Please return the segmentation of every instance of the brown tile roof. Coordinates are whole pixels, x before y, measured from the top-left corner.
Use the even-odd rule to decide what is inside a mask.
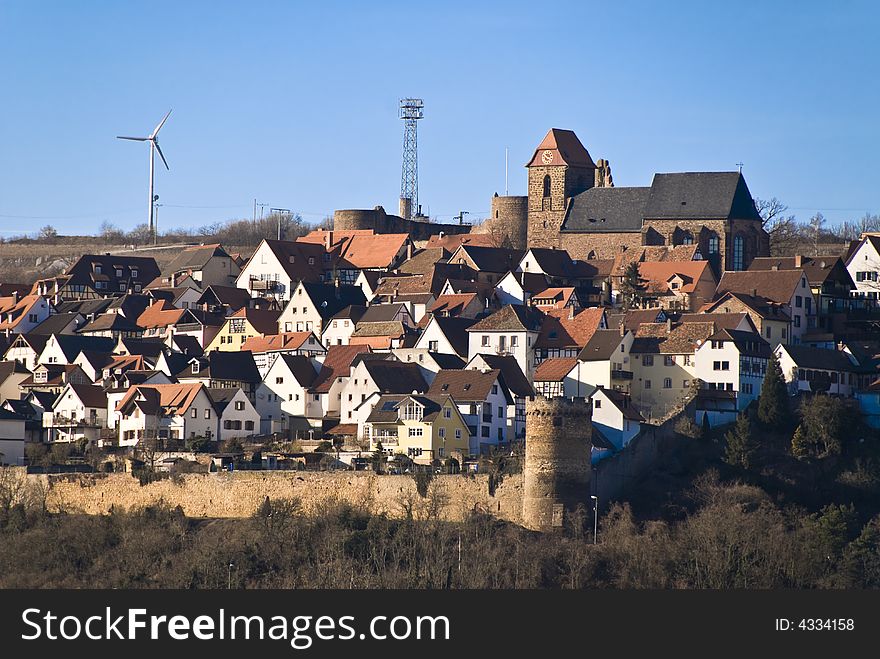
[[[520,305],[506,305],[499,310],[478,321],[467,330],[468,332],[489,331],[539,331],[541,326],[542,314],[533,308]]]
[[[432,271],[436,263],[448,259],[450,252],[441,246],[436,248],[424,249],[420,250],[411,258],[402,263],[398,269],[399,273],[410,274],[426,274]]]
[[[311,391],[315,393],[327,393],[336,378],[349,376],[352,362],[358,355],[371,352],[370,346],[348,345],[330,345],[316,380],[313,382]]]
[[[451,253],[463,244],[467,245],[493,247],[496,246],[496,239],[489,234],[477,233],[462,233],[464,234],[437,235],[431,236],[426,243],[426,249],[443,248],[447,250]]]
[[[710,318],[706,318],[707,313],[682,313],[676,319],[681,322],[705,322],[709,321],[713,322],[718,329],[723,329],[736,330],[744,320],[751,329],[756,329],[748,313],[744,312],[735,313],[713,312]]]
[[[595,164],[586,149],[573,131],[564,129],[552,128],[537,147],[527,166],[564,165],[595,168]],[[543,151],[550,151],[553,156],[549,163],[543,161]]]
[[[450,294],[438,296],[433,304],[429,307],[428,312],[440,315],[453,316],[459,316],[477,297],[477,293],[465,293],[463,294]]]
[[[790,321],[790,317],[783,307],[785,306],[762,297],[738,293],[727,292],[719,297],[714,301],[701,307],[700,312],[714,314],[714,309],[726,309],[738,303],[749,309],[762,318],[784,322]]]
[[[160,410],[167,414],[174,410],[178,413],[184,413],[191,406],[198,394],[204,387],[199,383],[191,384],[177,384],[143,385],[132,386],[116,406],[116,411],[123,411],[128,408],[130,403],[134,403],[138,393],[147,398],[144,412],[154,414]]]
[[[451,396],[457,403],[486,401],[491,392],[491,388],[501,377],[501,371],[497,369],[482,371],[474,369],[467,370],[442,370],[438,371],[427,393],[432,396]],[[499,389],[509,396],[504,386],[499,386]],[[514,402],[508,398],[509,403]]]
[[[468,354],[468,346],[469,342],[467,332],[475,323],[474,319],[458,317],[431,316],[431,317],[453,348],[457,355],[466,358]]]
[[[680,290],[683,293],[692,293],[701,279],[707,275],[714,284],[715,278],[707,261],[679,261],[649,262],[639,262],[639,274],[644,281],[648,293],[663,294],[671,292],[669,284],[670,280],[677,275],[683,280]]]
[[[379,284],[376,293],[379,296],[390,296],[400,294],[431,293],[431,277],[424,275],[408,275],[406,276],[389,276],[382,279]]]
[[[310,337],[314,337],[313,332],[283,332],[285,333],[272,334],[249,338],[241,345],[240,350],[249,351],[256,353],[290,350],[296,350],[302,348],[307,342]],[[314,343],[312,347],[317,348],[319,345],[318,339],[314,338]]]
[[[147,308],[137,319],[137,324],[144,329],[150,329],[170,326],[176,324],[184,314],[186,310],[177,308],[165,300],[158,300]]]
[[[106,409],[107,405],[107,396],[103,388],[95,385],[87,384],[70,384],[70,386],[82,403],[87,407],[101,408]]]
[[[568,373],[574,368],[579,358],[573,357],[558,357],[548,359],[541,362],[536,368],[534,378],[535,382],[557,382],[563,380]]]
[[[392,337],[397,338],[401,336],[405,333],[405,329],[401,321],[386,321],[364,322],[363,320],[357,323],[355,331],[351,335],[352,340],[361,337]]]
[[[598,329],[604,317],[604,308],[595,307],[583,309],[572,315],[571,309],[554,309],[548,310],[541,326],[539,335],[535,342],[535,348],[569,348],[574,347],[583,348]]]
[[[642,323],[636,331],[636,335],[631,348],[631,353],[660,354],[693,354],[696,349],[717,330],[713,322],[686,322],[673,324],[670,331],[666,323]]]
[[[597,330],[588,341],[578,356],[581,361],[603,361],[610,360],[616,352],[623,338],[618,330]]]
[[[609,313],[607,317],[609,329],[614,329],[618,331],[621,321],[624,325],[625,330],[634,331],[643,323],[655,323],[665,319],[665,311],[661,309],[632,309],[622,313]]]
[[[278,334],[278,319],[281,312],[276,310],[272,310],[252,309],[244,307],[226,318],[246,318],[256,331],[262,334]]]
[[[776,271],[771,277],[762,271],[728,271],[724,272],[718,285],[716,293],[716,299],[727,292],[750,295],[754,297],[762,297],[779,304],[789,304],[804,274],[801,270]]]
[[[517,397],[526,398],[534,395],[534,390],[519,365],[516,358],[512,355],[478,354],[479,358],[490,368],[500,370],[504,379],[505,386]]]
[[[810,257],[806,256],[774,257],[760,257],[753,259],[748,271],[766,271],[802,269],[811,286],[818,286],[825,282],[836,270],[841,277],[849,277],[842,259],[836,255]]]
[[[564,308],[575,294],[575,289],[572,287],[550,287],[535,293],[531,297],[529,301],[532,306],[544,307],[548,307],[560,309]],[[543,302],[550,299],[550,303]]]

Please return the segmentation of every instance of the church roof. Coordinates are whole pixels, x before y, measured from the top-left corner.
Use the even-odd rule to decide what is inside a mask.
[[[564,165],[594,168],[596,167],[590,155],[573,131],[564,129],[552,128],[536,149],[527,166]],[[551,151],[554,157],[548,162],[544,162],[542,156],[544,151]]]
[[[572,198],[563,226],[561,231],[594,232],[640,232],[642,228],[642,221],[645,216],[645,209],[653,188],[643,187],[601,187],[588,189]]]
[[[655,174],[650,191],[650,195],[643,214],[646,219],[761,219],[744,179],[739,172],[685,172],[679,173]]]

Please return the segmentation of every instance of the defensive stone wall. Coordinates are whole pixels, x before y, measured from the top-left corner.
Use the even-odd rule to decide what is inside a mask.
[[[413,219],[408,220],[396,215],[388,215],[382,206],[378,206],[373,209],[354,209],[338,210],[334,212],[333,225],[334,231],[366,230],[371,229],[377,233],[385,234],[392,233],[408,233],[413,240],[426,240],[434,235],[443,234],[455,234],[470,233],[471,225],[449,224],[443,224]]]

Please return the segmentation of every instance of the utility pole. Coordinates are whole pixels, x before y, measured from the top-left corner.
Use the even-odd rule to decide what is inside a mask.
[[[454,216],[453,215],[453,220],[458,220],[460,226],[461,225],[463,224],[463,216],[470,213],[467,211],[463,211],[462,209],[458,215]]]
[[[289,216],[291,212],[290,209],[278,208],[270,208],[270,212],[278,214],[277,235],[277,240],[281,241],[281,226],[282,214]]]
[[[157,203],[158,198],[159,200],[159,195],[154,195],[154,221],[153,242],[154,246],[158,244],[158,209],[164,204]]]
[[[591,499],[593,500],[594,506],[594,537],[593,544],[597,544],[597,535],[598,513],[598,497],[594,495],[591,495]]]

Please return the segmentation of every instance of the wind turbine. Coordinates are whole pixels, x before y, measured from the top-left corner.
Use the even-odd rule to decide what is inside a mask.
[[[156,236],[155,232],[154,209],[154,205],[158,197],[154,195],[154,154],[157,150],[167,170],[171,170],[159,146],[157,137],[160,130],[170,115],[172,110],[169,110],[159,123],[151,134],[147,137],[116,136],[119,139],[144,142],[150,142],[149,187],[149,227],[151,236],[155,242]]]

